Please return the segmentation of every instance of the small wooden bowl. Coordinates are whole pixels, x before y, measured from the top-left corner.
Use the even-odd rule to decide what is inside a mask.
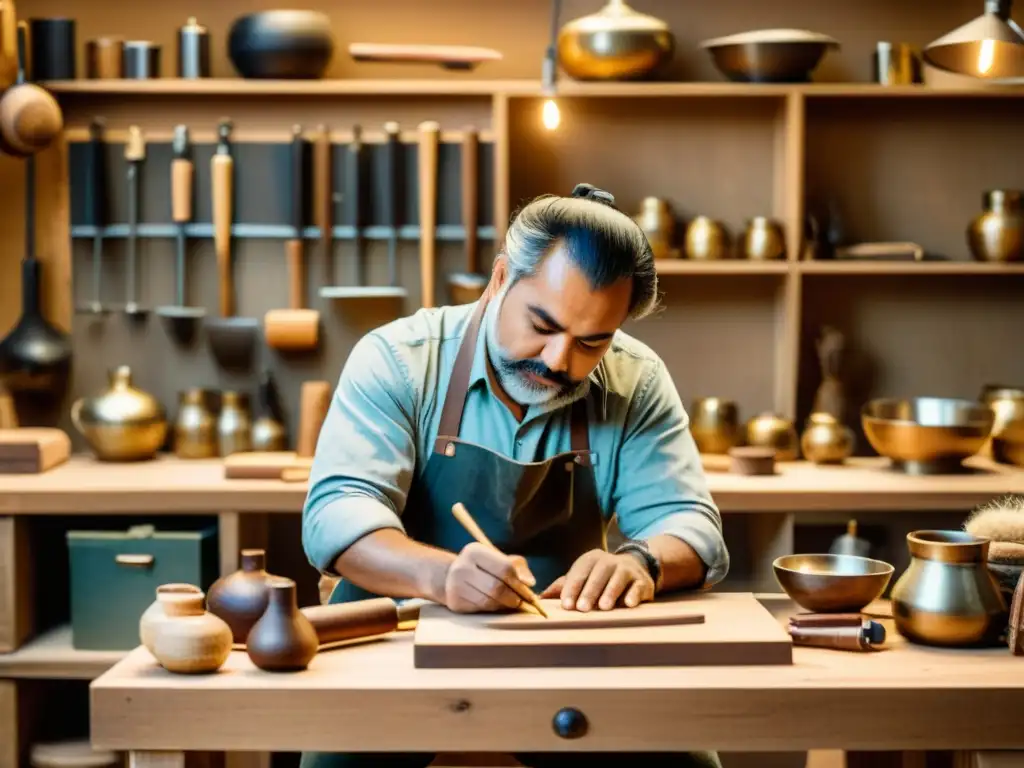
[[[775,473],[775,449],[770,447],[752,446],[739,446],[728,450],[731,458],[731,472],[735,474],[748,475],[771,475]]]

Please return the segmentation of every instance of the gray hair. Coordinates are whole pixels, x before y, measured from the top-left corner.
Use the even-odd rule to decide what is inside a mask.
[[[657,273],[652,250],[644,232],[630,217],[616,208],[611,194],[587,184],[578,184],[570,197],[544,195],[536,198],[521,209],[513,219],[506,234],[504,248],[509,278],[512,283],[525,276],[533,275],[543,259],[556,244],[562,244],[570,261],[583,272],[594,289],[604,288],[624,278],[633,280],[628,317],[637,320],[652,313],[657,306],[658,292]]]

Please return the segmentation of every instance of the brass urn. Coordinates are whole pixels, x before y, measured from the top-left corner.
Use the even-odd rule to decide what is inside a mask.
[[[740,257],[752,260],[774,260],[784,258],[786,253],[785,237],[781,224],[775,220],[762,216],[752,218],[748,221],[740,242]]]
[[[672,256],[672,245],[675,233],[675,221],[668,203],[663,199],[655,197],[645,197],[641,203],[641,209],[634,219],[646,235],[655,259],[664,259]]]
[[[71,409],[71,421],[99,460],[123,462],[151,459],[164,444],[169,429],[165,409],[154,396],[133,386],[131,367],[122,365],[109,372],[109,388],[97,396],[77,399]]]
[[[852,454],[854,445],[853,431],[829,413],[822,412],[810,414],[806,428],[801,436],[801,450],[806,459],[816,464],[836,464],[841,463]]]
[[[667,24],[659,19],[636,11],[623,0],[608,0],[605,6],[595,13],[569,21],[559,31],[557,45],[559,63],[569,76],[578,80],[639,80],[653,75],[673,57],[676,39]]]
[[[984,193],[983,198],[984,211],[971,221],[967,230],[968,245],[974,258],[979,261],[1002,262],[1018,261],[1024,258],[1024,192],[1016,190],[991,190]]]
[[[684,253],[687,258],[697,260],[716,260],[729,258],[730,240],[728,233],[722,223],[706,216],[697,216],[687,226],[684,237]]]
[[[725,454],[733,447],[739,444],[741,435],[738,406],[734,401],[713,397],[695,399],[690,415],[690,430],[700,453],[705,454]]]
[[[792,461],[797,459],[799,447],[799,438],[793,424],[790,420],[779,415],[768,412],[764,412],[750,420],[747,424],[746,437],[748,445],[753,446],[773,448],[776,452],[775,457],[777,461]]]

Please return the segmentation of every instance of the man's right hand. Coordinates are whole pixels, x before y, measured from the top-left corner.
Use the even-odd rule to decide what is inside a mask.
[[[532,587],[536,582],[524,558],[515,555],[509,556],[477,542],[472,542],[463,548],[447,570],[444,588],[444,600],[447,607],[454,612],[463,613],[488,612],[517,608],[522,601],[510,585],[519,584]]]

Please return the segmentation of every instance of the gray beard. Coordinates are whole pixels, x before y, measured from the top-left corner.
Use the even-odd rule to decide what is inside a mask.
[[[510,279],[490,301],[486,309],[483,326],[488,357],[500,385],[512,400],[525,407],[539,407],[544,406],[545,410],[558,408],[569,404],[585,394],[589,388],[589,378],[568,390],[552,388],[534,382],[519,373],[513,366],[514,358],[508,351],[502,348],[498,340],[498,317],[504,298],[512,284]]]

